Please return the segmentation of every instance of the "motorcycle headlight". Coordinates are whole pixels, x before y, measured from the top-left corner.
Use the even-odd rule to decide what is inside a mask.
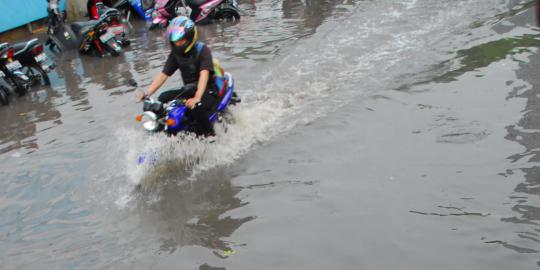
[[[148,131],[155,131],[159,128],[159,124],[157,121],[157,115],[154,113],[149,111],[145,111],[142,116],[142,120],[141,121],[143,124],[144,129]]]

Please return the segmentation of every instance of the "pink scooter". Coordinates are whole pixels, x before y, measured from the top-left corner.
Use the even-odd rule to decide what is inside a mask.
[[[160,27],[165,28],[170,20],[181,15],[190,17],[194,22],[202,24],[211,22],[212,19],[221,20],[240,20],[240,10],[236,1],[237,0],[157,0],[152,14],[153,20],[150,29],[154,29]]]

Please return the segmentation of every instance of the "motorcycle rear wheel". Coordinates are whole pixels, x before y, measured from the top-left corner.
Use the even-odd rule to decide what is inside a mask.
[[[216,12],[214,18],[218,20],[224,20],[235,21],[239,21],[240,19],[240,15],[236,10],[229,8],[224,8]]]
[[[50,79],[46,71],[41,68],[40,66],[36,65],[32,65],[30,66],[26,66],[24,67],[25,71],[25,74],[30,78],[34,80],[38,80],[41,86],[48,86],[52,83],[50,83]]]
[[[15,77],[16,78],[12,78],[12,80],[15,86],[15,92],[20,96],[24,96],[28,91],[29,86],[29,82],[25,81],[22,81],[22,79]]]

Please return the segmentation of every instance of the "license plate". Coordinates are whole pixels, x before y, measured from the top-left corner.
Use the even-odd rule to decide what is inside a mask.
[[[47,56],[43,53],[40,54],[35,57],[36,62],[43,62],[47,60],[48,59]]]
[[[8,62],[6,66],[9,71],[12,71],[22,68],[22,66],[19,61],[15,60],[16,61],[13,61],[9,63]]]
[[[120,35],[120,34],[124,33],[124,27],[123,25],[119,25],[121,26],[109,27],[107,31],[110,32],[111,32],[116,35]]]
[[[107,31],[106,33],[100,36],[100,40],[104,43],[105,43],[111,39],[115,37],[115,34],[111,32]]]

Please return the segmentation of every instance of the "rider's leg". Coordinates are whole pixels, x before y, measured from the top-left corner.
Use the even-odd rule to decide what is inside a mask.
[[[167,90],[161,93],[158,98],[158,101],[165,103],[173,100],[174,99],[186,99],[192,97],[195,93],[196,89],[194,85],[189,84],[182,87],[183,88]]]
[[[198,124],[199,128],[195,131],[197,135],[210,136],[214,136],[215,132],[212,124],[209,119],[210,116],[215,108],[216,103],[218,100],[214,89],[210,86],[204,93],[200,103],[193,109],[191,110],[190,114],[193,118]]]

